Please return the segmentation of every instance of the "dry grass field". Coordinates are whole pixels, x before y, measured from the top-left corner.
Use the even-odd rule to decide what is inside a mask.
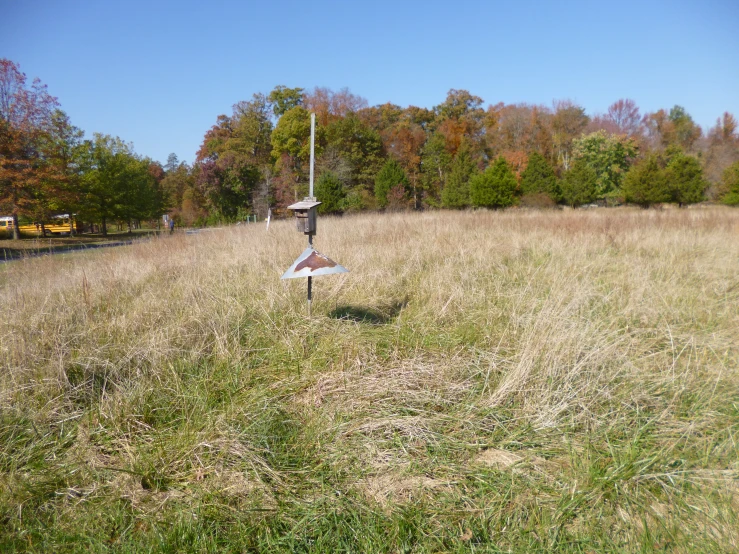
[[[351,270],[349,274],[314,279],[313,319],[306,318],[305,280],[279,280],[307,241],[287,222],[162,237],[125,247],[0,263],[0,552],[734,552],[739,550],[739,210],[718,207],[680,210],[527,211],[369,215],[320,220],[316,248]]]

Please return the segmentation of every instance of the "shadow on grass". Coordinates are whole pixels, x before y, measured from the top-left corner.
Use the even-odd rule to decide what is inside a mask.
[[[331,318],[362,323],[366,323],[378,325],[388,323],[398,316],[402,309],[408,304],[408,299],[374,308],[361,306],[346,305],[338,306],[327,315]]]

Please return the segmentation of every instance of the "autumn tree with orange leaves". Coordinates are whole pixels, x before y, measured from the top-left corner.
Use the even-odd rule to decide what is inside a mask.
[[[0,58],[0,206],[3,211],[8,211],[13,218],[13,238],[18,240],[18,215],[31,215],[38,206],[40,192],[44,186],[56,182],[55,167],[45,162],[42,152],[43,140],[50,133],[52,116],[58,104],[56,99],[48,94],[46,87],[37,78],[28,86],[26,77],[12,61]]]

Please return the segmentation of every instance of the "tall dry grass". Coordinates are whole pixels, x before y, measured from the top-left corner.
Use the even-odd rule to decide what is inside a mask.
[[[421,551],[465,549],[469,544],[514,550],[727,551],[739,548],[739,448],[739,211],[720,208],[681,210],[528,211],[370,215],[320,219],[316,247],[351,270],[350,274],[315,279],[313,317],[306,318],[305,280],[280,281],[279,277],[306,245],[288,221],[246,226],[164,237],[117,249],[26,260],[0,265],[0,405],[2,424],[0,515],[8,546],[75,550],[84,540],[103,549],[158,544],[159,550],[177,550],[178,536],[206,537],[199,549],[219,550],[224,532],[236,549],[394,551],[407,547]]]

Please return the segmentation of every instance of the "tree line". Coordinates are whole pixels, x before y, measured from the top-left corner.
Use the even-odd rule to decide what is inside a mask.
[[[550,106],[498,103],[485,106],[483,99],[464,90],[450,90],[443,102],[431,109],[387,103],[376,107],[346,89],[335,91],[320,87],[310,90],[280,86],[235,104],[230,115],[219,115],[205,134],[192,166],[170,154],[164,166],[134,153],[132,146],[116,138],[97,134],[85,141],[38,80],[29,85],[14,63],[2,59],[0,82],[0,206],[15,215],[38,219],[53,212],[72,211],[103,226],[110,221],[136,222],[168,212],[184,225],[243,219],[248,213],[265,217],[270,207],[278,212],[307,194],[310,150],[310,112],[316,113],[316,193],[324,213],[356,212],[361,210],[530,206],[634,203],[643,206],[671,202],[682,205],[708,200],[739,204],[739,134],[735,117],[725,112],[706,133],[680,105],[643,114],[632,99],[619,99],[603,114],[588,115],[583,107],[565,99]]]
[[[739,204],[739,131],[735,117],[726,112],[706,134],[681,106],[642,115],[632,99],[614,101],[605,114],[587,115],[584,108],[566,100],[554,102],[552,107],[523,104],[496,104],[483,107],[484,101],[464,90],[450,90],[444,102],[430,109],[386,104],[370,107],[366,100],[344,89],[337,92],[324,88],[306,89],[278,86],[267,94],[260,93],[234,105],[231,115],[220,115],[205,135],[193,165],[181,164],[173,154],[167,161],[163,186],[172,201],[173,211],[185,224],[209,218],[234,219],[246,212],[264,216],[270,207],[279,211],[307,194],[310,147],[310,112],[317,114],[315,192],[324,213],[385,209],[463,208],[472,207],[501,208],[516,204],[535,207],[566,205],[634,203],[643,206],[671,202],[682,205],[708,200]]]

